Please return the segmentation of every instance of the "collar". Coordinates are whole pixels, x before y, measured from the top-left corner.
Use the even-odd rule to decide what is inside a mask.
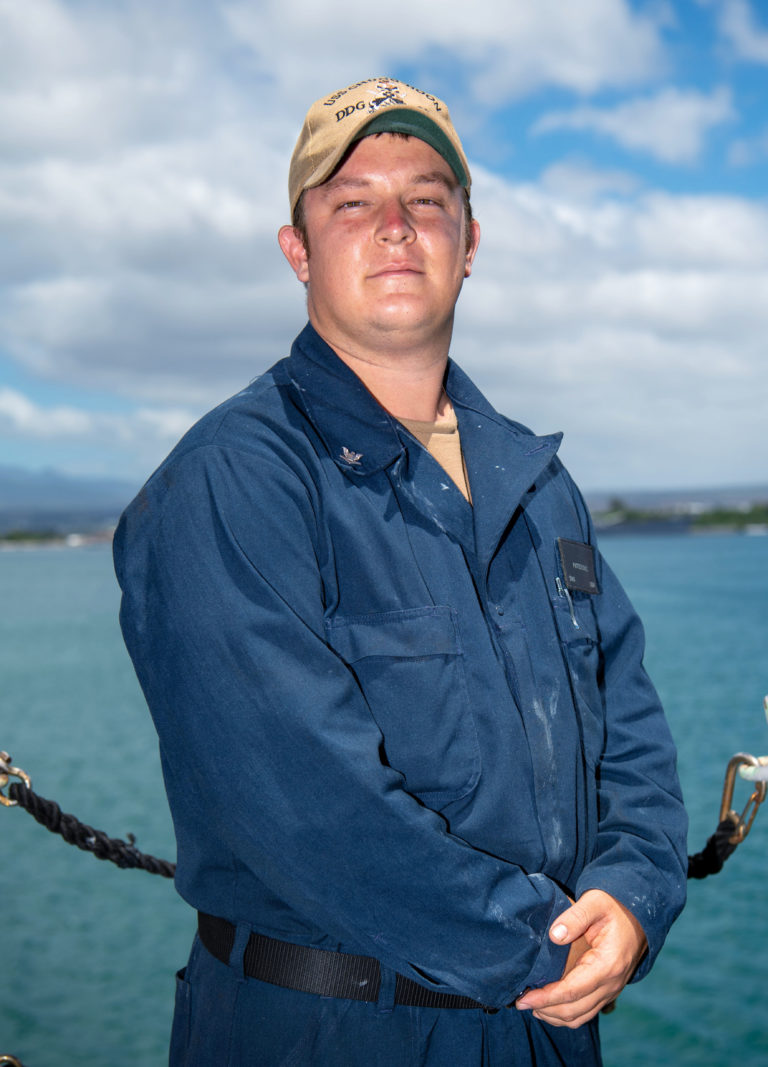
[[[446,381],[446,391],[457,414],[462,445],[472,496],[476,552],[480,560],[490,560],[517,508],[522,506],[557,453],[563,433],[540,436],[535,435],[525,427],[499,414],[464,372],[450,361]]]
[[[474,505],[472,509],[457,490],[458,501],[449,505],[450,494],[431,493],[433,509],[468,509],[463,518],[453,517],[462,528],[473,521],[479,556],[490,555],[515,511],[556,453],[563,434],[538,436],[498,413],[462,370],[449,359],[445,387],[457,416]],[[313,424],[337,466],[352,480],[364,478],[391,465],[406,453],[407,434],[399,423],[382,407],[354,373],[308,323],[296,339],[287,362],[288,373]],[[423,496],[425,474],[415,472],[413,489]],[[413,471],[420,472],[427,465],[416,463]],[[437,501],[445,496],[445,506]]]
[[[294,342],[288,361],[288,372],[301,397],[309,418],[325,443],[330,455],[343,472],[355,478],[368,476],[388,466],[405,450],[396,428],[396,420],[386,412],[357,376],[336,354],[311,325],[307,324]]]

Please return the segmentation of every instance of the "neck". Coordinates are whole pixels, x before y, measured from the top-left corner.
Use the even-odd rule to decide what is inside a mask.
[[[446,402],[443,386],[447,357],[428,365],[392,364],[374,362],[336,350],[339,356],[353,371],[382,406],[394,417],[423,421],[436,421]]]
[[[344,363],[354,372],[380,404],[394,417],[427,422],[436,421],[448,404],[443,388],[443,384],[448,356],[447,345],[430,350],[405,350],[401,347],[395,351],[379,350],[371,352],[339,342],[317,330]]]

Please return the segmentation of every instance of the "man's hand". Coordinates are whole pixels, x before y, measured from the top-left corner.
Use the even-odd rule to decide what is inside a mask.
[[[646,937],[639,923],[626,908],[604,891],[589,890],[574,904],[557,918],[550,931],[550,939],[556,943],[571,945],[563,977],[558,981],[525,993],[515,1004],[519,1010],[532,1010],[535,1017],[556,1026],[578,1027],[593,1018],[601,1008],[615,999],[631,977],[647,947]]]

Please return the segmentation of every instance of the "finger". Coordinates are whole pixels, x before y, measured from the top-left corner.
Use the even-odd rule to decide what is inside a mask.
[[[530,1009],[535,1017],[556,1025],[576,1026],[593,1017],[606,1005],[614,1001],[623,987],[623,981],[615,981],[608,977],[595,983],[594,976],[585,985],[582,981],[578,986],[571,986],[568,981],[564,980],[525,994],[515,1005],[522,1010]]]
[[[569,944],[581,937],[591,925],[592,917],[590,910],[581,902],[577,902],[567,909],[556,918],[549,932],[550,939],[559,944]]]
[[[521,1010],[545,1011],[551,1009],[558,1009],[563,1005],[576,1003],[593,994],[602,987],[602,981],[596,979],[594,967],[590,966],[589,953],[582,957],[565,977],[537,989],[528,990],[515,1004]]]
[[[599,989],[592,989],[583,996],[569,997],[565,999],[550,1002],[544,1005],[535,1007],[532,1012],[534,1017],[556,1026],[578,1026],[598,1013],[600,1009],[610,998],[605,992]]]
[[[584,1001],[547,1010],[536,1011],[532,1013],[535,1018],[556,1027],[578,1028],[595,1017],[606,1002],[602,999],[594,1000],[590,998]]]
[[[598,949],[591,948],[578,955],[571,968],[567,970],[562,978],[537,989],[528,990],[515,1004],[521,1010],[531,1010],[535,1012],[562,1011],[563,1007],[584,1004],[587,1011],[592,1011],[616,997],[626,982],[627,974],[623,969],[617,968],[616,962],[607,957]],[[581,941],[571,948],[571,954]]]

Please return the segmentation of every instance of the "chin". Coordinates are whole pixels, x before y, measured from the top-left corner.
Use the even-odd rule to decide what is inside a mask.
[[[425,308],[422,301],[407,294],[399,294],[379,303],[373,311],[373,317],[376,321],[385,322],[406,326],[425,322],[434,321],[434,316],[429,310]]]

